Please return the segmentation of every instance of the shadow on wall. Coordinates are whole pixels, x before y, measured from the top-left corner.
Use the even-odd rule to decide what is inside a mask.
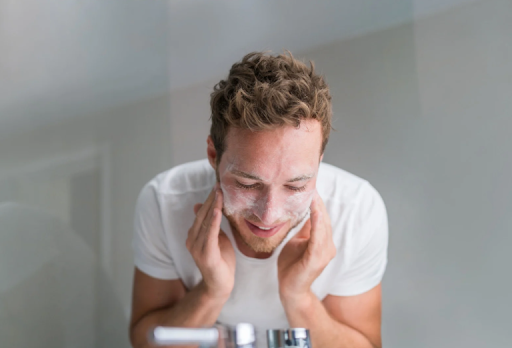
[[[58,219],[36,209],[12,203],[2,203],[0,207],[0,334],[2,346],[22,348],[29,347],[129,347],[127,323],[123,315],[121,303],[114,293],[110,282],[97,264],[93,252],[79,236]]]

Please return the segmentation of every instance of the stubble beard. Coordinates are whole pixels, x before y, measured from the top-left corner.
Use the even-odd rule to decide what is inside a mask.
[[[302,216],[302,217],[294,221],[290,220],[292,223],[288,230],[280,239],[274,239],[275,235],[269,238],[259,237],[255,235],[251,232],[247,235],[242,234],[239,229],[239,225],[236,221],[233,214],[227,214],[224,208],[222,210],[224,215],[228,221],[230,225],[232,232],[236,239],[240,240],[249,248],[255,252],[260,253],[272,253],[282,242],[288,235],[292,229],[299,225],[304,219],[307,215],[307,210]]]

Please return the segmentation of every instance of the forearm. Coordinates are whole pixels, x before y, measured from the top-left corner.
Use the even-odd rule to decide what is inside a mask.
[[[203,283],[201,282],[184,296],[179,302],[175,303],[172,307],[164,308],[150,312],[143,317],[131,327],[130,333],[131,343],[134,348],[143,348],[150,347],[148,340],[148,334],[150,330],[157,326],[192,327],[208,327],[214,325],[227,299],[228,298],[216,298],[211,296],[207,293]]]
[[[313,348],[332,348],[336,347],[341,348],[376,348],[365,335],[354,329],[337,321],[331,317],[322,303],[311,291],[308,295],[300,298],[295,298],[280,296],[289,322],[291,327],[303,327],[309,329]]]

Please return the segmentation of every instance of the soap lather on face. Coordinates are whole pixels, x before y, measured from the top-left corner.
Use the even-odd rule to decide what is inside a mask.
[[[238,187],[234,185],[221,184],[221,188],[223,192],[224,202],[224,211],[227,216],[240,216],[252,222],[269,226],[273,226],[290,221],[292,226],[300,222],[306,214],[313,198],[314,192],[314,188],[301,192],[285,192],[290,189],[275,187],[267,187],[264,189],[246,189]]]

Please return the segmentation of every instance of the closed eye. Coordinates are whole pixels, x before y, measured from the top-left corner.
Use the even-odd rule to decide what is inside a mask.
[[[243,189],[249,190],[258,188],[260,185],[260,183],[256,183],[251,185],[245,185],[237,181],[236,182],[236,186]],[[301,192],[305,190],[306,189],[306,185],[305,185],[301,187],[289,186],[285,186],[289,189],[296,192]]]
[[[303,191],[306,189],[306,185],[305,185],[301,187],[287,186],[290,190],[298,192],[302,192]]]
[[[236,186],[243,189],[254,189],[258,187],[259,183],[254,184],[250,185],[246,185],[239,183],[241,182],[236,181]]]

